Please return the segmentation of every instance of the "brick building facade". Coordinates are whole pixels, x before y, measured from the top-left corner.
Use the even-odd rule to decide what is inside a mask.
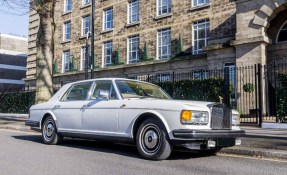
[[[28,42],[27,38],[25,38],[9,35],[4,34],[0,34],[0,92],[1,92],[8,89],[19,89],[23,88],[25,83],[22,79],[25,78],[26,74],[27,54],[27,46]]]
[[[119,76],[119,75],[131,77],[144,74],[163,74],[167,72],[186,70],[219,69],[232,65],[240,66],[253,65],[258,63],[265,64],[269,61],[273,61],[285,57],[287,49],[285,24],[287,19],[286,0],[267,0],[263,1],[251,0],[183,0],[179,1],[171,0],[121,0],[117,1],[109,0],[95,0],[95,56],[96,60],[95,67],[95,77]],[[55,38],[54,83],[58,83],[62,80],[84,79],[84,69],[86,34],[90,29],[91,0],[66,0],[57,2],[55,12],[56,31]],[[30,20],[29,45],[26,80],[27,84],[34,85],[36,76],[36,37],[38,22],[37,13],[30,11]],[[182,43],[182,53],[178,54],[178,43]],[[147,54],[144,50],[148,50],[148,57],[143,57]]]

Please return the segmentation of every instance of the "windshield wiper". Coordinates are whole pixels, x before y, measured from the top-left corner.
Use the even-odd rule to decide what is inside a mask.
[[[140,97],[140,99],[153,98],[157,99],[161,99],[162,98],[151,96],[144,96]]]

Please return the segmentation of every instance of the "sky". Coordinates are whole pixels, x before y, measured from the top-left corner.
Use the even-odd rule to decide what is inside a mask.
[[[0,33],[6,34],[10,34],[19,36],[23,36],[28,37],[28,32],[29,18],[29,14],[23,15],[19,15],[7,14],[0,11]]]

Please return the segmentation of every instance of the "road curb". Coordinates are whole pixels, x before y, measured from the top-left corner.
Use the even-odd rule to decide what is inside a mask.
[[[244,156],[254,157],[259,158],[274,159],[287,160],[287,151],[275,150],[263,149],[253,148],[241,147],[238,147],[234,148],[226,148],[222,149],[219,153],[224,154],[230,154]]]
[[[30,129],[32,128],[26,127],[22,127],[8,126],[0,126],[0,129],[3,130],[11,130],[16,131],[27,132],[36,133],[38,132]]]
[[[27,118],[30,116],[27,114],[19,114],[5,113],[0,113],[0,117],[4,117],[19,118]]]

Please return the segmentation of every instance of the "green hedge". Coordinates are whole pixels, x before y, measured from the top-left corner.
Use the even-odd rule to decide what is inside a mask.
[[[278,78],[279,82],[276,90],[277,102],[276,100],[277,112],[277,116],[282,119],[284,119],[287,115],[287,74],[279,74]]]
[[[13,93],[15,92],[11,93],[0,94],[0,113],[28,113],[31,106],[35,104],[35,92],[21,92]]]
[[[220,102],[219,96],[223,97],[224,95],[224,80],[222,79],[206,79],[204,80],[185,80],[173,82],[169,82],[155,83],[158,85],[163,89],[171,96],[175,99],[184,100],[190,100],[211,101]]]

